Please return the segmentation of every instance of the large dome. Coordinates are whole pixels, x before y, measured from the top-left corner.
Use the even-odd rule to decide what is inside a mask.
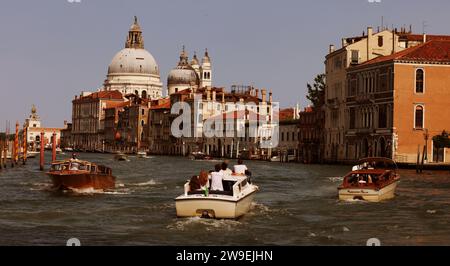
[[[155,75],[159,76],[159,69],[155,59],[149,52],[144,49],[126,48],[116,54],[113,59],[108,69],[108,75],[122,74],[123,75],[132,74]]]

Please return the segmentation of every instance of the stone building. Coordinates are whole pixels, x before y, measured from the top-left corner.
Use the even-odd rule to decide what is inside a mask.
[[[432,137],[450,130],[450,111],[448,107],[450,96],[450,61],[449,57],[450,41],[433,40],[391,55],[376,58],[348,70],[345,115],[346,119],[345,152],[347,158],[354,159],[370,156],[383,156],[390,157],[399,162],[415,163],[417,159],[418,150],[422,152],[424,145],[426,148],[426,157],[428,162],[450,161],[449,151],[445,149],[441,150],[435,149]]]
[[[306,107],[303,111],[299,113],[298,125],[299,131],[299,162],[306,163],[321,163],[323,159],[324,147],[324,137],[325,113],[321,105],[317,107]]]
[[[115,103],[121,103],[125,101],[122,95],[119,91],[100,91],[93,93],[83,93],[79,96],[75,96],[75,98],[72,102],[72,133],[74,148],[82,150],[87,150],[92,151],[99,150],[103,150],[104,146],[104,129],[105,110],[108,105]]]
[[[389,30],[385,29],[379,30],[375,33],[371,27],[367,27],[367,32],[360,36],[347,38],[342,38],[342,47],[336,50],[334,45],[330,45],[329,52],[326,56],[325,66],[326,74],[325,105],[325,148],[324,159],[331,162],[342,161],[346,161],[345,126],[346,122],[345,117],[347,78],[347,68],[356,66],[380,56],[387,56],[431,40],[442,40],[449,39],[449,36],[433,35],[425,35],[413,34],[411,29],[408,31],[403,28],[399,31],[397,29]],[[374,77],[367,77],[371,79]]]
[[[33,104],[30,116],[25,120],[25,124],[27,135],[27,142],[30,150],[35,150],[39,148],[42,140],[45,145],[50,145],[54,132],[56,135],[56,141],[58,148],[61,142],[61,131],[64,128],[55,128],[43,127],[39,116],[37,113],[37,109]],[[41,132],[44,132],[44,140],[41,139]]]

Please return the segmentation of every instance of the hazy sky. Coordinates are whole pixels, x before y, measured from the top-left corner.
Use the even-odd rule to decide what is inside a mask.
[[[371,3],[367,0],[314,0],[309,1],[289,0],[154,0],[83,0],[79,3],[72,3],[68,0],[2,0],[0,4],[0,131],[4,128],[5,120],[18,120],[22,123],[29,113],[32,103],[36,104],[44,126],[61,126],[64,120],[71,120],[71,99],[82,91],[92,91],[100,87],[105,79],[108,65],[115,54],[124,47],[126,36],[134,15],[138,15],[143,31],[146,49],[155,57],[160,68],[162,82],[166,84],[168,71],[177,64],[181,45],[185,44],[191,58],[193,51],[202,54],[205,48],[209,49],[213,64],[214,85],[228,87],[233,84],[252,84],[257,87],[271,88],[274,92],[274,97],[283,107],[292,106],[299,102],[303,107],[308,103],[305,97],[305,86],[315,75],[324,71],[324,60],[329,44],[333,43],[340,47],[340,38],[347,36],[358,35],[370,25],[375,28],[381,24],[381,16],[384,16],[385,25],[400,27],[412,24],[415,32],[422,33],[422,24],[426,20],[426,32],[438,34],[450,34],[450,0],[383,0],[379,3]]]

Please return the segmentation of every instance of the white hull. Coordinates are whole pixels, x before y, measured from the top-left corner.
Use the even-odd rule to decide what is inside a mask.
[[[363,188],[341,188],[337,191],[339,191],[339,199],[345,201],[359,200],[363,200],[371,202],[379,202],[385,200],[391,199],[395,197],[395,190],[397,186],[399,181],[395,181],[389,185],[379,190]]]
[[[207,197],[200,195],[182,197],[176,198],[176,211],[178,217],[203,217],[205,210],[211,218],[222,219],[236,219],[247,213],[250,209],[255,193],[252,193],[243,198],[238,200],[231,196],[214,195],[210,195]]]
[[[176,212],[178,217],[201,217],[221,219],[236,219],[247,213],[250,209],[254,196],[259,189],[258,186],[248,183],[247,182],[247,177],[243,176],[239,177],[233,177],[235,182],[229,195],[224,195],[211,193],[207,196],[201,193],[199,194],[189,194],[189,182],[185,184],[185,193],[175,199],[176,205]]]

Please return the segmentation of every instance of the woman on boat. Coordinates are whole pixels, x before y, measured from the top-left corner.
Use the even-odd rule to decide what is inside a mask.
[[[192,177],[189,183],[190,189],[190,191],[197,191],[206,190],[208,187],[209,189],[209,181],[208,174],[206,171],[202,170],[199,176],[196,175]]]

